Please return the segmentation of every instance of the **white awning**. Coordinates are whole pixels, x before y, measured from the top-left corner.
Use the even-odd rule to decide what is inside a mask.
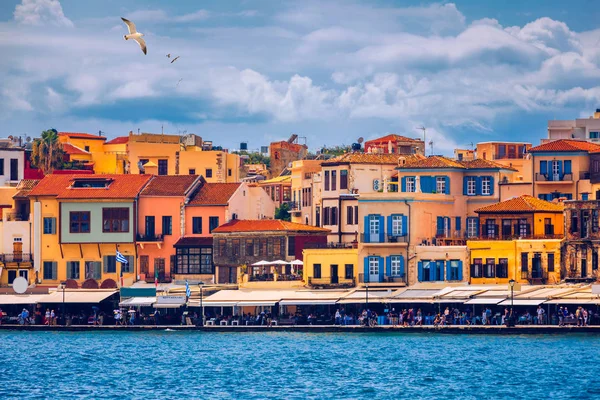
[[[576,305],[591,304],[595,304],[593,300],[589,299],[578,299],[569,298],[565,299],[556,299],[550,300],[544,303],[545,304],[558,305]]]
[[[40,294],[36,295],[26,294],[8,294],[6,295],[0,295],[0,305],[13,305],[18,304],[29,305],[38,303],[43,298],[48,296],[48,294]]]
[[[515,299],[513,304],[516,306],[536,306],[541,304],[545,302],[545,299]],[[511,304],[511,299],[509,298],[499,303],[498,305],[505,306],[510,306]]]
[[[156,301],[154,304],[154,308],[179,308],[186,303],[186,298],[182,296],[157,296]]]
[[[474,298],[467,301],[463,304],[473,304],[478,305],[476,304],[485,305],[496,305],[506,299],[505,298],[505,297],[500,298],[486,297],[483,297],[479,298]]]
[[[154,306],[154,308],[159,309],[157,308],[168,309],[166,308],[173,309],[179,308],[183,305],[181,304],[175,304],[165,303],[161,304],[159,303],[155,303]]]
[[[238,301],[224,301],[218,302],[220,301],[212,302],[205,301],[202,303],[203,307],[233,307],[237,305]],[[200,302],[198,301],[191,301],[187,303],[189,306],[200,307]]]
[[[282,300],[279,304],[282,306],[290,306],[311,305],[336,305],[336,299],[301,299],[295,300],[291,299]]]
[[[79,289],[75,290],[64,290],[64,303],[99,303],[117,292],[113,290],[106,291],[108,290],[87,291],[84,289]],[[39,303],[63,303],[63,290],[58,290],[51,293],[39,301]]]
[[[130,306],[137,307],[148,306],[152,306],[156,301],[156,297],[132,297],[126,299],[119,303],[119,306]]]
[[[237,306],[241,307],[248,306],[273,306],[277,303],[274,301],[242,301],[237,303]]]

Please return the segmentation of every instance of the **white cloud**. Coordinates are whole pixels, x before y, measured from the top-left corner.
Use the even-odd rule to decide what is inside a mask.
[[[117,88],[110,96],[111,98],[116,99],[127,99],[134,98],[149,97],[155,95],[155,92],[152,88],[150,83],[146,80],[138,80],[129,82]]]
[[[67,27],[72,27],[73,23],[64,15],[61,4],[58,0],[22,0],[22,2],[15,7],[14,14],[15,20],[19,23],[27,25],[43,25],[48,24]]]

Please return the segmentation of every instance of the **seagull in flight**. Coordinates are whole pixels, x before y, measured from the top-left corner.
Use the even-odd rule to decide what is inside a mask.
[[[178,56],[174,58],[173,59],[171,62],[171,64],[175,62],[176,60],[180,58],[180,56]]]
[[[136,41],[139,45],[144,54],[147,54],[147,50],[145,40],[141,37],[145,35],[144,34],[137,32],[136,27],[134,23],[126,19],[121,17],[121,18],[128,28],[129,33],[130,34],[124,35],[124,39],[127,40],[132,39]]]
[[[176,86],[177,88],[182,80],[182,78],[180,78]]]

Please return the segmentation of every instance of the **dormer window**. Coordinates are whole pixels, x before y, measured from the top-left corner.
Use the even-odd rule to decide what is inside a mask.
[[[112,179],[96,178],[97,179],[91,178],[77,178],[79,179],[74,179],[71,185],[71,188],[108,188],[112,182]]]

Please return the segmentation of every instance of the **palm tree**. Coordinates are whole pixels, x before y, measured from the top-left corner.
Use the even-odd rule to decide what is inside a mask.
[[[55,169],[59,169],[63,164],[64,158],[64,154],[63,147],[58,138],[58,133],[56,129],[50,129],[42,132],[41,137],[34,140],[32,148],[32,164],[38,168],[41,169],[44,174],[51,174]]]

